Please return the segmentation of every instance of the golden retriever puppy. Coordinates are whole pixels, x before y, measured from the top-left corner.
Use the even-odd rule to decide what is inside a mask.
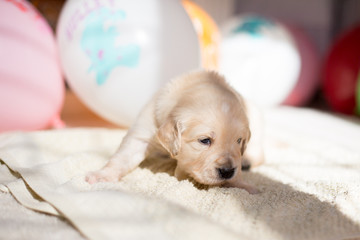
[[[189,177],[202,184],[243,188],[250,193],[258,193],[257,189],[241,180],[242,158],[246,159],[245,167],[259,165],[263,160],[263,154],[261,134],[261,126],[251,126],[251,133],[248,116],[254,116],[258,118],[259,114],[248,107],[240,95],[225,82],[224,78],[215,72],[207,71],[196,71],[173,80],[160,90],[139,115],[135,123],[129,130],[117,151],[103,169],[88,174],[86,180],[90,183],[102,181],[117,181],[136,167],[148,156],[155,153],[166,154],[170,157],[177,160],[175,175],[180,181]],[[262,124],[258,120],[254,120],[254,124]]]

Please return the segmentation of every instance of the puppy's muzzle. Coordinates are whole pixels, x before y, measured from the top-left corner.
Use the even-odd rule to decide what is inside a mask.
[[[235,172],[235,168],[217,168],[218,173],[220,178],[223,179],[229,179],[233,177]]]

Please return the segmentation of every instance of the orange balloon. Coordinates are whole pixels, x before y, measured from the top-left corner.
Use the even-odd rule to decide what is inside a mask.
[[[218,70],[219,45],[220,41],[220,34],[217,26],[213,19],[200,7],[194,3],[188,0],[183,0],[182,3],[190,18],[193,23],[194,27],[199,39],[201,48],[202,66],[206,69]]]

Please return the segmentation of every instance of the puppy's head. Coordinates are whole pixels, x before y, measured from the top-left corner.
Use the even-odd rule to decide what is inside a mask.
[[[159,129],[158,134],[159,141],[162,145],[178,163],[177,167],[200,183],[208,185],[219,185],[231,179],[241,171],[241,161],[248,142],[250,138],[250,131],[248,122],[243,105],[235,95],[231,93],[226,93],[224,97],[216,97],[217,94],[212,95],[208,93],[206,97],[212,96],[216,98],[208,101],[203,101],[203,96],[188,96],[169,116]]]

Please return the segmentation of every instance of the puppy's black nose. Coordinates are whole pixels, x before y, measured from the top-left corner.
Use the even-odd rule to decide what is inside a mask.
[[[235,172],[235,168],[218,168],[217,170],[219,174],[220,178],[224,179],[228,179],[232,178]]]

